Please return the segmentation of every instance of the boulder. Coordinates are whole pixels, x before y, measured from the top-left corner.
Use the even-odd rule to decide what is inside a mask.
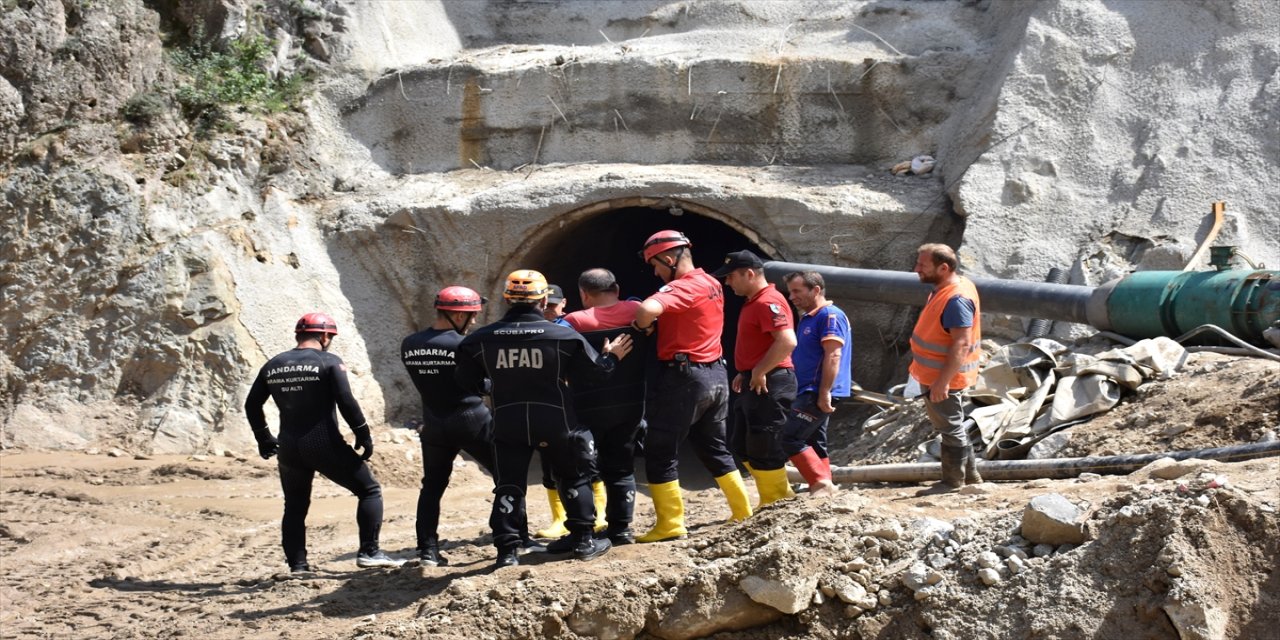
[[[751,575],[743,578],[739,583],[739,587],[753,600],[787,614],[795,614],[807,608],[812,601],[812,595],[817,586],[817,575],[803,576],[792,576],[784,578],[763,577]]]
[[[1077,507],[1060,494],[1048,494],[1033,498],[1023,512],[1021,532],[1022,537],[1036,544],[1060,545],[1069,543],[1080,544],[1085,540],[1082,523],[1078,521],[1081,514]]]

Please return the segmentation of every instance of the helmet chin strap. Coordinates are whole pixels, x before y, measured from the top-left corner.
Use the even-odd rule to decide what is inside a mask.
[[[452,312],[446,312],[445,317],[452,328],[461,335],[466,335],[468,326],[471,324],[471,321],[475,314],[475,312],[469,312],[466,319],[463,323],[461,327],[456,323],[454,321]]]
[[[673,257],[673,262],[669,265],[662,261],[659,255],[659,262],[670,271],[670,275],[668,282],[675,280],[678,266],[680,260],[683,256],[687,247],[681,246],[677,248]]]

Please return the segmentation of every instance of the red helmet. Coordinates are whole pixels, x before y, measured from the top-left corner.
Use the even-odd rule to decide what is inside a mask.
[[[479,312],[485,301],[477,292],[469,288],[455,285],[446,287],[438,292],[434,304],[435,309],[449,311]]]
[[[664,230],[651,235],[646,241],[640,254],[646,263],[659,253],[679,247],[691,247],[691,241],[681,232],[674,230]]]
[[[336,323],[329,315],[322,313],[308,313],[298,320],[295,329],[295,333],[302,333],[306,332],[315,333],[338,334]]]

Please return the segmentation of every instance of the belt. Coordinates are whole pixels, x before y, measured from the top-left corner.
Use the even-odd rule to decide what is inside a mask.
[[[694,362],[690,361],[686,362],[682,362],[673,360],[662,360],[658,362],[660,366],[668,368],[677,368],[683,365],[694,367],[707,368],[712,367],[720,363],[718,360],[709,362]]]
[[[790,367],[776,367],[765,373],[768,375],[778,371],[784,370],[789,371],[793,371],[794,369]],[[749,378],[752,374],[752,370],[748,370],[746,371],[739,371],[738,373]]]

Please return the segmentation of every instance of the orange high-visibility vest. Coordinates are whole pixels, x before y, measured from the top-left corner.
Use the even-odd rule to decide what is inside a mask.
[[[952,337],[942,325],[942,315],[947,302],[958,294],[974,302],[974,312],[970,351],[965,356],[958,373],[949,380],[948,388],[953,390],[966,388],[976,382],[979,366],[981,333],[980,306],[977,290],[973,283],[965,277],[959,277],[956,283],[934,290],[919,317],[910,340],[913,358],[908,371],[922,386],[931,387],[936,381],[945,363]]]

